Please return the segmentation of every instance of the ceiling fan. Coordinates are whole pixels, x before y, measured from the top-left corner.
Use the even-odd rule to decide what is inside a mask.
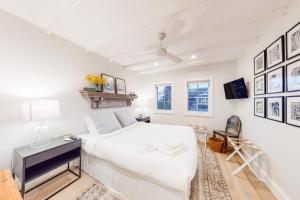
[[[166,33],[162,32],[157,34],[158,38],[160,41],[160,45],[157,49],[145,51],[136,54],[133,56],[139,56],[143,55],[154,54],[160,57],[165,57],[171,60],[176,63],[181,63],[182,61],[182,59],[175,55],[168,52],[166,48],[163,47],[163,41],[166,37],[167,36]]]

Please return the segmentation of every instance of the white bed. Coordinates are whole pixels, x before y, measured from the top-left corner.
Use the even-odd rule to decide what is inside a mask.
[[[151,200],[155,199],[162,200],[188,200],[190,192],[190,185],[197,168],[197,146],[196,137],[192,128],[183,126],[177,126],[156,124],[138,123],[134,124],[105,135],[96,135],[88,134],[80,136],[83,142],[83,160],[82,167],[84,171],[109,187],[121,193],[130,200]],[[145,144],[149,144],[157,146],[161,145],[165,142],[172,143],[182,142],[187,147],[185,151],[175,156],[170,156],[157,151],[142,154],[138,149]]]

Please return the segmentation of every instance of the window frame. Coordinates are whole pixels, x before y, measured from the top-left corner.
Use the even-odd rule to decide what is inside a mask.
[[[154,87],[153,85],[154,90],[155,102],[154,100],[155,106],[154,104],[155,109],[154,110],[156,114],[174,114],[174,85],[172,81],[169,81],[165,82],[160,82],[154,83]],[[163,110],[157,109],[157,102],[158,104],[157,99],[158,99],[156,90],[156,86],[159,86],[157,85],[171,86],[171,110]]]
[[[205,78],[197,78],[184,80],[184,115],[196,116],[205,117],[214,117],[214,104],[213,95],[214,97],[213,88],[214,86],[212,77],[207,77]],[[188,88],[187,86],[188,82],[208,82],[209,80],[208,98],[208,112],[189,111],[188,108]]]

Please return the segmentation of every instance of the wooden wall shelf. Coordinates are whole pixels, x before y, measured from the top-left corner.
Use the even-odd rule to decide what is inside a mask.
[[[80,92],[83,97],[87,97],[90,98],[91,102],[91,108],[94,109],[102,107],[111,107],[109,106],[102,106],[102,102],[105,101],[125,101],[127,106],[129,106],[133,103],[131,102],[138,97],[137,95],[119,94],[106,93],[98,92],[86,91],[82,90]]]

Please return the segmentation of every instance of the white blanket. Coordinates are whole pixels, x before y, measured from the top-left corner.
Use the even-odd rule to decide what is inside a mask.
[[[120,167],[152,180],[157,183],[185,192],[189,187],[192,180],[195,174],[197,166],[197,158],[198,158],[196,137],[192,128],[183,126],[179,126],[143,123],[136,123],[132,125],[109,134],[95,136],[90,134],[83,135],[79,136],[83,139],[83,148],[87,153],[108,161]],[[169,156],[159,151],[154,151],[143,154],[138,151],[141,145],[150,145],[159,146],[164,143],[173,144],[183,143],[187,147],[185,151],[175,156]]]

